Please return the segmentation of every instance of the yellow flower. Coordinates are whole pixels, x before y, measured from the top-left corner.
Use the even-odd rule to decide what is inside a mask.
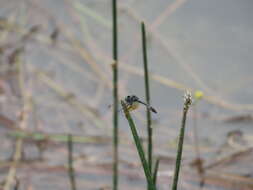
[[[203,95],[203,92],[199,90],[196,90],[194,94],[195,99],[198,100],[202,99]]]

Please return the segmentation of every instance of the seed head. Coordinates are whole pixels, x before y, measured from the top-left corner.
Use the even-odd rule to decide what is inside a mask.
[[[186,91],[184,95],[184,109],[188,109],[189,107],[192,103],[192,97],[190,92],[188,91]]]

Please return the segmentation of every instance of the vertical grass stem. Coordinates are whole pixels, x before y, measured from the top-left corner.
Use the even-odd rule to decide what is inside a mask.
[[[73,145],[72,136],[70,133],[68,136],[68,171],[69,177],[71,188],[71,190],[76,190],[75,175],[75,173],[73,165]]]
[[[142,37],[142,44],[144,69],[145,86],[146,102],[149,106],[150,104],[150,98],[149,83],[148,66],[147,54],[146,37],[146,31],[144,22],[141,23]],[[152,135],[151,118],[151,114],[149,109],[147,108],[146,114],[147,120],[147,124],[148,142],[148,162],[151,173],[152,173],[152,146],[153,148]]]
[[[112,45],[113,57],[113,67],[112,65],[113,73],[113,105],[114,103],[113,110],[113,190],[117,190],[118,188],[118,110],[118,61],[118,57],[117,36],[117,0],[112,0],[112,14],[113,26],[112,41],[113,47]]]
[[[187,113],[192,102],[191,94],[188,92],[187,91],[184,97],[184,103],[183,114],[182,119],[180,132],[178,145],[177,154],[175,170],[174,175],[173,181],[172,190],[177,190],[178,181],[180,168],[181,164],[182,153],[183,149],[184,138],[185,128]]]

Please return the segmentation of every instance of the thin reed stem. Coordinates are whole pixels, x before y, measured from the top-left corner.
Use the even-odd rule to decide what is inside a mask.
[[[159,167],[160,159],[158,158],[155,163],[155,165],[153,175],[153,179],[155,186],[157,183],[157,176]]]
[[[71,188],[71,190],[76,190],[75,175],[75,173],[73,165],[73,145],[72,136],[70,133],[68,136],[68,171],[69,177]]]
[[[21,130],[25,130],[27,127],[27,123],[29,115],[30,106],[29,101],[29,97],[27,93],[26,94],[27,90],[25,86],[24,64],[25,63],[21,60],[20,53],[23,51],[21,47],[21,50],[18,50],[18,54],[15,55],[15,65],[16,63],[18,74],[19,72],[18,78],[18,82],[21,94],[22,109],[19,115],[19,121],[18,125]],[[13,157],[13,163],[10,167],[7,175],[2,189],[5,190],[9,190],[11,189],[16,176],[17,171],[17,167],[22,157],[23,144],[23,140],[21,138],[17,138],[15,145],[15,151]]]
[[[146,41],[146,33],[145,26],[144,22],[141,23],[142,35],[142,44],[143,56],[144,70],[145,86],[146,102],[149,106],[150,104],[150,98],[149,83],[148,66],[147,54]],[[151,120],[151,116],[150,109],[147,107],[146,115],[147,119],[147,124],[148,142],[148,160],[149,168],[152,174],[152,148],[153,144],[152,139],[152,133]]]
[[[15,151],[13,157],[13,164],[11,165],[9,170],[5,181],[2,189],[5,190],[10,190],[15,178],[17,170],[17,167],[21,158],[23,143],[22,139],[18,138],[16,141],[15,147]]]
[[[185,128],[187,113],[192,102],[192,99],[190,93],[186,93],[184,97],[184,104],[183,113],[179,138],[177,153],[176,164],[175,168],[173,181],[172,190],[177,190],[178,181],[180,168],[181,164],[182,153],[183,149],[184,138]]]
[[[118,188],[118,110],[117,112],[118,108],[118,56],[117,37],[117,0],[112,0],[112,9],[113,29],[113,42],[112,40],[113,46],[113,61],[114,61],[112,66],[113,72],[113,100],[114,104],[113,109],[113,190],[117,190]]]
[[[140,138],[136,129],[136,127],[128,110],[124,102],[122,100],[121,102],[125,115],[126,119],[127,119],[133,136],[138,153],[140,158],[145,175],[149,190],[156,190],[156,188],[153,182],[153,178],[150,170],[149,167],[148,163],[145,157],[145,155],[141,142]]]

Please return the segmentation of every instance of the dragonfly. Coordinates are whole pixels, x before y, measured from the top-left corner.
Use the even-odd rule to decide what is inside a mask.
[[[151,111],[154,113],[158,113],[157,112],[153,107],[142,101],[135,95],[129,95],[125,97],[124,101],[126,104],[128,111],[132,111],[138,109],[140,105],[141,104],[145,106]],[[121,108],[118,112],[122,111],[122,110]],[[112,106],[111,104],[110,108]]]

